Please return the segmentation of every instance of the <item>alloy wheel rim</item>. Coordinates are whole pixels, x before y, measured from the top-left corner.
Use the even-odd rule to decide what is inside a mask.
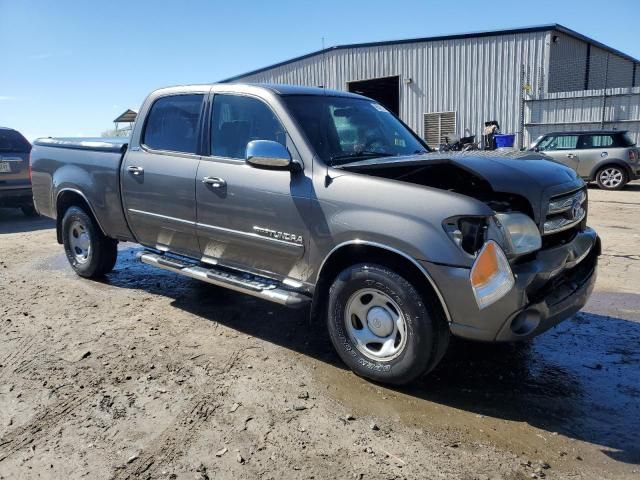
[[[623,180],[623,174],[620,170],[613,168],[607,168],[601,172],[600,176],[600,180],[602,184],[609,188],[614,188],[620,185]]]
[[[75,259],[78,263],[83,264],[87,262],[91,253],[91,239],[87,228],[85,224],[78,220],[74,220],[70,226],[68,236],[70,249]]]
[[[377,289],[366,288],[356,291],[347,301],[344,321],[346,330],[351,340],[360,353],[372,360],[388,362],[400,355],[406,346],[407,334],[407,326],[405,317],[398,305],[391,297]]]

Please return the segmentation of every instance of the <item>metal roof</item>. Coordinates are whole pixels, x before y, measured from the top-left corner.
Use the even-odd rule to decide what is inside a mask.
[[[117,117],[113,122],[116,123],[130,123],[135,121],[137,114],[137,112],[131,109],[127,109],[127,110]]]
[[[548,31],[557,31],[573,37],[612,53],[635,63],[640,63],[640,60],[577,32],[557,23],[548,24],[510,29],[472,32],[437,36],[404,39],[384,41],[361,43],[338,45],[316,51],[281,62],[254,70],[222,80],[218,83],[230,82],[245,77],[283,66],[312,57],[337,50],[360,48],[428,42],[507,35]]]
[[[279,95],[311,95],[334,96],[360,98],[367,98],[360,95],[353,93],[319,87],[314,87],[291,85],[261,83],[247,83],[246,85],[254,86],[268,89]]]
[[[556,136],[573,135],[594,135],[621,134],[628,133],[628,130],[603,129],[604,130],[575,130],[555,131],[542,134],[546,136],[550,136],[554,135]]]

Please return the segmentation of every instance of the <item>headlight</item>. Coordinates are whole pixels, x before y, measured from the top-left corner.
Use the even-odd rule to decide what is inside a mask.
[[[487,241],[475,260],[470,273],[470,281],[476,301],[480,309],[487,307],[501,298],[511,290],[515,282],[509,263],[500,246],[492,240]]]
[[[541,248],[541,237],[537,226],[530,217],[522,213],[497,213],[496,217],[503,230],[506,242],[505,249],[508,255],[513,256],[521,255],[535,251]]]

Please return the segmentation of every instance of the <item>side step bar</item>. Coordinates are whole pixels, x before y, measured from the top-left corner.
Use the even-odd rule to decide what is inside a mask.
[[[159,254],[146,252],[139,254],[138,258],[143,263],[219,286],[250,295],[283,305],[291,307],[301,307],[310,304],[311,297],[301,292],[289,290],[282,288],[282,284],[274,280],[268,278],[237,272],[233,270],[216,267],[209,268],[187,263],[183,263],[179,260]]]

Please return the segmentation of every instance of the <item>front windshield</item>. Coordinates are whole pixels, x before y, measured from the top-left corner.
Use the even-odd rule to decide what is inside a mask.
[[[428,148],[417,139],[413,133],[381,105],[371,100],[357,98],[317,95],[293,95],[284,97],[285,102],[303,130],[318,156],[328,164],[337,165],[367,158],[407,155],[426,152]]]

